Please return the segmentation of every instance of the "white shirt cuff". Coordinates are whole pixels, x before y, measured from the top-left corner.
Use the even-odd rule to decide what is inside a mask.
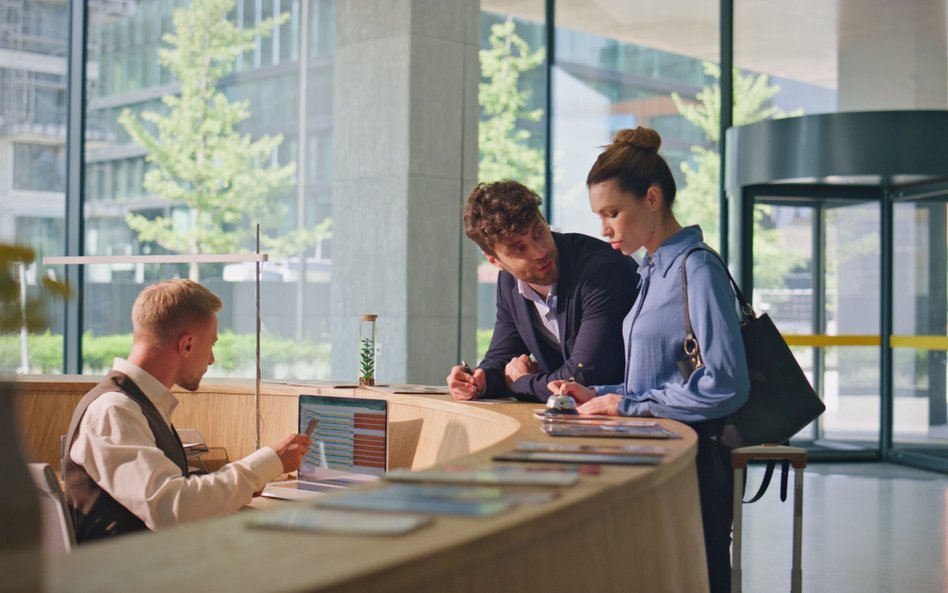
[[[279,457],[273,448],[268,446],[260,449],[243,458],[240,463],[246,467],[253,475],[257,480],[256,489],[260,491],[267,483],[283,474],[283,464]]]

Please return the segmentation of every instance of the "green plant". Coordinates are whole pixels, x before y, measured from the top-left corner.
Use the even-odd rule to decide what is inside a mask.
[[[35,252],[27,247],[0,243],[0,331],[6,332],[24,329],[28,331],[44,330],[48,325],[44,307],[48,298],[65,299],[71,295],[67,285],[43,275],[39,282],[39,292],[35,294],[28,294],[24,291],[19,278],[19,268],[33,263],[35,259]]]
[[[695,101],[684,100],[678,93],[672,93],[672,99],[682,116],[701,130],[708,142],[707,146],[698,145],[691,147],[692,159],[682,163],[681,168],[686,180],[675,201],[675,214],[683,224],[700,224],[705,242],[714,247],[721,245],[718,219],[719,155],[721,98],[720,85],[715,82],[698,93]],[[781,241],[779,231],[763,224],[771,215],[772,206],[759,206],[754,213],[754,285],[761,287],[780,287],[789,272],[805,263],[804,258]],[[781,89],[765,74],[745,73],[735,69],[733,73],[734,82],[733,121],[735,127],[769,119],[802,116],[802,110],[786,112],[773,105],[772,99]],[[705,74],[716,81],[720,81],[720,66],[705,62],[704,67]]]
[[[38,354],[34,346],[36,332],[46,330],[48,323],[45,307],[49,300],[64,300],[70,296],[70,291],[67,285],[50,277],[42,276],[39,280],[37,288],[30,289],[23,283],[25,267],[35,262],[35,252],[27,247],[0,243],[0,333],[7,334],[18,332],[17,336],[7,335],[2,337],[0,348],[0,361],[8,361],[18,360],[18,364],[2,366],[16,367],[19,372],[29,372],[28,356],[22,357],[22,352]],[[61,336],[59,336],[59,346],[54,352],[57,359],[57,366],[61,366],[62,359]],[[39,355],[48,357],[51,353],[50,349],[46,349]]]
[[[375,384],[375,355],[374,342],[369,338],[360,338],[360,374],[359,381],[360,385],[366,385],[370,386]]]

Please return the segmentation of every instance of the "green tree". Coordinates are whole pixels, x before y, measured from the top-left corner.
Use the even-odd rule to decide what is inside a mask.
[[[701,224],[707,244],[714,246],[721,244],[718,214],[720,121],[721,103],[720,84],[720,66],[706,62],[704,66],[705,74],[715,79],[715,83],[705,87],[698,93],[694,102],[684,100],[675,92],[671,96],[682,116],[700,129],[712,147],[694,146],[691,150],[694,159],[682,163],[681,168],[685,178],[685,186],[679,191],[675,206],[676,216],[685,224]],[[770,216],[770,207],[755,208],[754,260],[755,283],[762,286],[782,286],[785,275],[802,263],[802,259],[780,243],[778,232],[763,225]],[[735,126],[745,125],[765,120],[802,115],[802,110],[788,113],[772,105],[771,101],[780,89],[764,74],[744,74],[734,69],[734,88],[733,121]]]
[[[545,53],[543,49],[532,51],[526,41],[518,35],[512,17],[503,22],[492,25],[489,40],[490,47],[479,51],[482,79],[479,85],[479,99],[481,114],[478,137],[480,155],[479,178],[485,182],[508,178],[518,180],[542,195],[544,191],[544,161],[543,150],[530,146],[531,132],[517,125],[523,121],[539,121],[542,117],[542,109],[527,110],[531,92],[520,85],[521,75],[543,64]]]
[[[191,8],[174,10],[174,32],[162,36],[167,46],[158,50],[159,64],[168,68],[180,84],[180,93],[163,96],[164,112],[144,111],[139,119],[126,108],[118,121],[147,152],[146,161],[152,165],[145,174],[143,186],[148,191],[172,203],[187,206],[187,213],[150,219],[138,214],[127,215],[126,220],[142,241],[154,241],[169,250],[191,254],[206,253],[230,253],[249,245],[255,233],[254,223],[260,223],[263,250],[279,255],[299,253],[327,232],[327,228],[296,230],[281,229],[288,217],[286,205],[274,196],[289,188],[294,181],[295,165],[274,166],[270,159],[283,140],[282,135],[267,135],[254,139],[237,131],[238,125],[250,117],[249,101],[231,101],[216,87],[220,79],[234,70],[236,57],[254,48],[259,37],[265,37],[289,18],[288,12],[265,20],[257,27],[240,30],[228,16],[237,0],[194,0]],[[192,279],[198,279],[198,265],[192,264],[189,273]]]

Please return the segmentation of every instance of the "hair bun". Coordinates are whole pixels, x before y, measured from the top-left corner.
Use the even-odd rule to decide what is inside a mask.
[[[634,148],[650,151],[657,152],[661,144],[661,136],[653,129],[640,126],[634,129],[624,129],[617,132],[612,143],[619,145],[625,145]]]

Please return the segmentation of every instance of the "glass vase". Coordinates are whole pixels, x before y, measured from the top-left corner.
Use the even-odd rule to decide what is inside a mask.
[[[360,317],[359,336],[359,386],[375,386],[375,381],[376,362],[377,346],[377,315],[371,314],[365,314]]]

